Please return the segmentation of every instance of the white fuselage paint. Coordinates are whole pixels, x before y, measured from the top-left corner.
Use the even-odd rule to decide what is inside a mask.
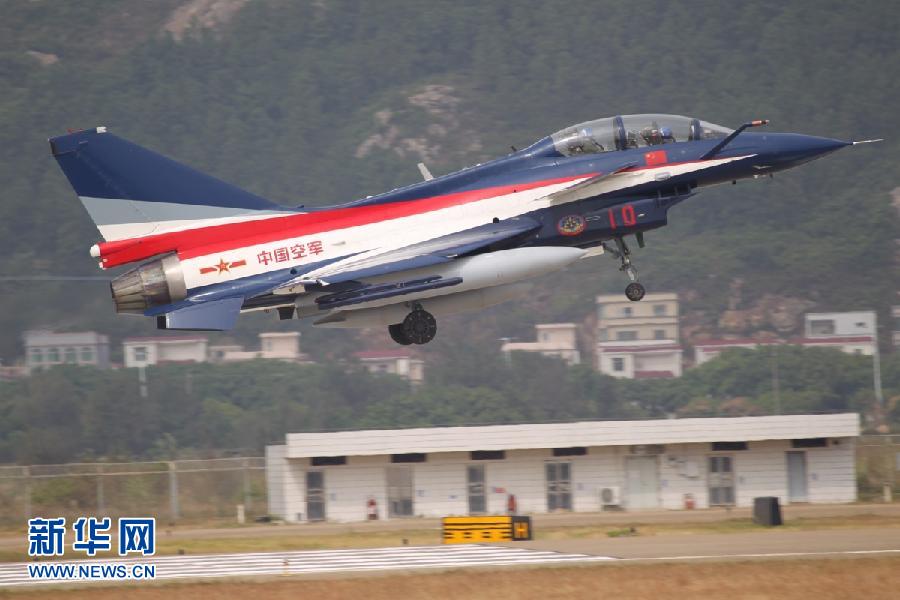
[[[412,215],[237,248],[181,260],[188,290],[281,269],[296,267],[300,270],[306,265],[339,257],[345,258],[304,274],[302,280],[312,282],[320,278],[359,268],[372,258],[415,244],[490,223],[495,219],[503,220],[556,205],[548,196],[584,181],[585,177]],[[749,157],[742,156],[697,162],[665,165],[617,174],[585,188],[578,196],[594,196],[621,190],[655,181],[664,173],[667,178],[706,169]],[[277,213],[249,217],[227,217],[196,222],[193,227],[187,222],[160,223],[153,233],[163,233],[236,221],[257,220],[285,216]],[[321,242],[321,252],[296,259],[290,256],[290,248],[299,243],[307,248],[310,242]],[[239,267],[213,272],[200,272],[223,263],[242,263]],[[280,249],[287,249],[288,261],[275,262],[275,256]],[[258,259],[262,255],[272,256],[266,265]],[[133,224],[146,228],[148,223]],[[410,301],[414,296],[402,298]],[[446,293],[453,293],[452,287]]]

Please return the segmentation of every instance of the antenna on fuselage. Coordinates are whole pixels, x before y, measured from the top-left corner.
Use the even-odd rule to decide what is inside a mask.
[[[422,176],[425,181],[429,181],[434,178],[431,172],[423,162],[418,162],[417,166]]]

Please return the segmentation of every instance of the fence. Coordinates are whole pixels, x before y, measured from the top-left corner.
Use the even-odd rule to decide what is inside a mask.
[[[30,516],[60,516],[77,517],[85,514],[103,516],[156,516],[161,522],[199,521],[236,518],[237,505],[243,505],[247,520],[267,513],[264,461],[262,457],[234,458],[120,463],[74,463],[58,465],[0,466],[0,525],[20,525]],[[857,443],[857,478],[860,501],[881,501],[887,497],[900,498],[900,435],[863,435]]]
[[[62,516],[77,517],[85,514],[103,516],[154,516],[162,522],[175,522],[189,520],[234,519],[239,505],[243,505],[247,519],[266,513],[264,459],[260,457],[235,458],[119,463],[74,463],[58,465],[11,466],[0,467],[0,524],[20,524],[30,516]]]
[[[900,499],[900,434],[887,435],[864,435],[858,440],[857,449],[857,476],[859,496],[860,500],[881,500]]]

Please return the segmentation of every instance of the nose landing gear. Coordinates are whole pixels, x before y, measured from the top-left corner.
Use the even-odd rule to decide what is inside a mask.
[[[625,289],[625,295],[631,301],[639,301],[645,296],[645,288],[638,280],[637,269],[633,266],[630,258],[631,254],[630,250],[621,237],[616,237],[614,239],[616,246],[615,250],[604,243],[602,245],[605,251],[609,252],[614,259],[619,259],[621,263],[620,270],[626,273],[631,281]],[[638,237],[638,244],[643,248],[643,235]]]
[[[390,325],[388,329],[392,339],[399,344],[404,345],[415,344],[419,345],[428,343],[435,337],[437,330],[436,320],[433,315],[423,309],[417,301],[412,306],[412,310],[401,323]]]

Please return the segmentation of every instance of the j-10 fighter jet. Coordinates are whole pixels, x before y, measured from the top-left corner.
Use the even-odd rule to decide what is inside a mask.
[[[420,164],[424,181],[346,204],[323,208],[283,207],[124,140],[99,127],[49,139],[51,151],[105,240],[89,248],[102,270],[148,260],[115,278],[110,285],[116,312],[156,317],[159,329],[230,330],[240,312],[276,308],[280,319],[316,317],[315,325],[329,327],[386,327],[397,344],[424,344],[433,339],[437,330],[435,316],[487,307],[517,297],[529,289],[523,282],[605,252],[615,258],[630,281],[624,292],[632,302],[644,297],[627,240],[643,248],[645,232],[666,225],[669,210],[705,186],[770,175],[828,154],[853,142],[795,134],[744,131],[768,123],[754,120],[733,130],[694,118],[658,113],[603,118],[566,128],[506,156],[437,178]]]

